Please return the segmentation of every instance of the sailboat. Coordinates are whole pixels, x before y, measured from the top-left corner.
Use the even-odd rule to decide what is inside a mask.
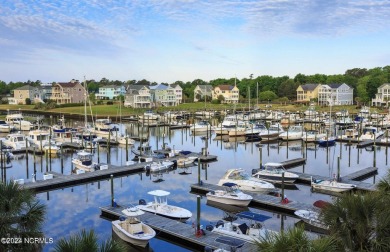
[[[332,121],[332,111],[331,109],[333,104],[331,99],[328,100],[330,109],[329,122],[329,130],[331,134],[330,135],[328,134],[319,139],[318,142],[319,146],[326,147],[332,146],[335,145],[336,141],[336,138],[333,134],[331,129],[333,128],[334,124]]]

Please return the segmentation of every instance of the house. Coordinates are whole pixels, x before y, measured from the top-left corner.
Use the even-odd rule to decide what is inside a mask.
[[[41,87],[37,86],[39,87],[28,85],[24,85],[24,86],[14,89],[14,99],[10,99],[10,104],[26,104],[26,99],[28,98],[33,103],[38,102],[42,102],[42,91]]]
[[[372,100],[372,106],[387,106],[389,105],[390,97],[390,83],[385,83],[378,87],[378,91],[374,98]]]
[[[213,87],[210,85],[197,85],[194,90],[194,102],[198,102],[200,100],[204,100],[206,96],[212,98]]]
[[[70,82],[62,82],[54,83],[52,86],[52,93],[49,100],[53,100],[58,104],[77,103],[81,103],[85,101],[87,94],[85,89],[77,80],[73,80]]]
[[[221,102],[224,103],[238,103],[239,99],[239,90],[235,84],[235,86],[229,85],[220,85],[216,87],[215,87],[213,91],[213,94],[212,99],[218,99],[218,98],[221,94],[224,98],[225,99]]]
[[[178,104],[176,95],[175,90],[173,87],[162,84],[157,84],[159,85],[151,86],[149,87],[151,92],[152,101],[156,107],[159,106],[177,106],[177,104]]]
[[[151,108],[152,103],[150,90],[149,87],[142,85],[129,85],[126,89],[125,99],[124,104],[125,107],[140,108]]]
[[[321,84],[318,90],[318,104],[321,105],[329,105],[330,101],[332,104],[330,105],[352,105],[353,103],[353,88],[349,87],[347,84],[343,83],[344,84],[338,84],[334,83],[332,84]]]
[[[297,93],[297,102],[303,103],[312,101],[314,99],[318,98],[318,91],[320,87],[320,84],[305,84],[299,86],[296,91]]]
[[[41,84],[42,94],[42,100],[44,101],[49,100],[52,94],[52,84],[50,83],[46,84]]]
[[[108,85],[108,86],[99,87],[99,90],[97,94],[95,95],[96,99],[104,100],[105,99],[111,100],[115,99],[120,95],[124,95],[126,92],[125,87],[123,86]]]
[[[170,87],[173,88],[176,96],[176,101],[177,105],[182,103],[183,101],[183,96],[182,92],[183,90],[179,84],[171,84]]]

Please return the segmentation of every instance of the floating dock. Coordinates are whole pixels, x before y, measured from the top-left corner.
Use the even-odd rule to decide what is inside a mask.
[[[204,251],[205,247],[208,247],[214,250],[221,248],[225,248],[226,250],[226,245],[223,244],[216,241],[217,238],[222,236],[221,235],[205,230],[204,229],[205,235],[196,236],[195,229],[192,225],[188,224],[175,220],[170,219],[157,215],[151,213],[145,212],[142,216],[142,221],[146,224],[153,228],[159,235],[163,234],[168,236],[176,242],[184,244],[200,251]],[[102,217],[107,218],[111,220],[115,220],[124,215],[120,212],[125,209],[122,207],[115,207],[108,206],[104,207],[100,207],[102,213]],[[253,244],[244,241],[244,245],[238,251],[247,251],[249,252],[254,251],[258,251],[258,247],[254,244]]]
[[[255,207],[279,212],[288,214],[293,215],[296,210],[303,209],[309,209],[314,208],[309,204],[293,201],[290,198],[288,203],[283,203],[280,197],[264,194],[260,194],[245,192],[253,197],[253,198],[249,205],[251,207]],[[205,194],[210,191],[223,190],[224,188],[223,186],[213,185],[215,184],[202,183],[201,185],[197,184],[191,184],[191,192],[197,194]]]

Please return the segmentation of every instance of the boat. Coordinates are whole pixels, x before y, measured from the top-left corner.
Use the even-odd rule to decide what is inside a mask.
[[[2,143],[6,146],[11,148],[12,150],[17,151],[24,150],[28,147],[30,146],[29,141],[26,141],[26,136],[22,134],[18,133],[13,133],[15,134],[8,134]]]
[[[329,226],[325,225],[321,219],[320,218],[320,209],[322,209],[329,205],[331,203],[322,200],[318,200],[313,203],[314,208],[308,209],[303,209],[297,210],[293,213],[297,216],[308,225],[316,227],[324,230],[328,230]]]
[[[160,190],[149,191],[148,194],[154,196],[154,201],[146,203],[145,199],[140,199],[137,208],[138,208],[144,211],[149,212],[166,217],[179,220],[184,221],[191,217],[192,217],[192,213],[186,209],[176,206],[168,205],[167,197],[171,193],[166,191]]]
[[[153,162],[144,166],[144,169],[149,172],[153,172],[164,171],[168,169],[173,167],[175,163],[169,160],[164,160],[166,161],[154,162]]]
[[[265,193],[270,192],[275,190],[275,189],[274,185],[270,183],[263,180],[252,177],[248,174],[242,169],[229,169],[219,181],[217,184],[221,186],[226,183],[232,183],[237,184],[240,190],[252,192],[258,192]]]
[[[6,117],[6,123],[10,125],[15,127],[16,130],[24,131],[28,131],[32,129],[33,128],[33,124],[31,122],[24,120],[24,118],[22,114],[20,113],[15,113],[13,114],[7,114]]]
[[[279,137],[280,138],[283,140],[287,141],[294,140],[301,140],[301,139],[303,135],[303,127],[300,125],[293,125],[295,126],[290,126],[288,130],[280,134]]]
[[[206,230],[222,235],[240,239],[250,243],[256,243],[261,241],[261,239],[272,233],[277,233],[274,231],[266,229],[262,223],[267,220],[271,218],[271,217],[248,211],[247,211],[236,214],[236,216],[242,219],[250,220],[249,226],[245,221],[227,221],[219,220],[215,226],[211,225],[206,225]]]
[[[305,132],[304,132],[302,137],[300,138],[305,142],[316,142],[320,139],[326,136],[327,135],[323,133],[319,133],[318,130],[309,130]]]
[[[14,126],[9,124],[4,120],[0,120],[0,133],[9,133],[14,130],[15,130],[15,127]]]
[[[280,123],[276,123],[269,126],[268,129],[266,129],[260,132],[259,135],[264,143],[265,140],[266,141],[270,141],[278,139],[280,134],[284,132],[284,130]]]
[[[60,147],[59,147],[55,144],[52,142],[47,142],[43,147],[44,152],[49,155],[54,156],[59,155],[60,153]]]
[[[143,211],[136,208],[127,208],[121,212],[128,217],[121,216],[119,220],[112,221],[112,228],[115,234],[124,241],[132,244],[136,246],[145,247],[148,245],[149,240],[155,237],[156,233],[151,227],[145,224],[136,217],[145,213]]]
[[[178,159],[177,162],[177,167],[181,168],[185,168],[188,167],[193,166],[195,161],[199,158],[195,157],[192,157],[192,156],[190,157],[183,157]]]
[[[315,104],[310,104],[310,105],[307,110],[304,111],[304,118],[307,119],[313,119],[317,117],[318,117],[318,113],[315,109]]]
[[[211,191],[206,194],[207,200],[208,201],[212,201],[225,204],[239,206],[248,206],[251,201],[253,197],[240,191],[237,186],[237,184],[231,183],[224,183],[223,185],[225,189],[226,190],[217,190]]]
[[[139,120],[140,122],[144,121],[148,121],[150,120],[155,121],[159,119],[160,117],[161,116],[157,114],[150,110],[148,110],[144,112],[144,114],[139,116]]]
[[[336,137],[334,136],[324,136],[318,140],[318,142],[319,146],[324,147],[329,147],[335,145],[336,141]]]
[[[298,175],[290,172],[287,172],[281,163],[276,163],[268,162],[263,165],[263,167],[254,174],[252,176],[256,178],[262,179],[273,182],[279,182],[281,183],[283,178],[284,183],[294,183],[297,178],[298,180],[299,176]],[[284,179],[283,177],[282,179],[283,175],[284,173]]]
[[[359,135],[359,131],[355,128],[348,128],[350,129],[345,129],[344,135],[343,133],[339,138],[345,140],[358,140]]]
[[[211,131],[212,129],[210,123],[207,121],[201,120],[203,121],[200,121],[194,124],[190,127],[190,130],[195,133],[198,132],[204,132]]]
[[[92,160],[93,153],[92,155],[92,153],[85,150],[82,150],[77,152],[77,157],[72,159],[72,163],[75,167],[75,168],[89,172],[95,171],[97,168],[97,163],[93,163]]]
[[[110,118],[106,118],[104,119],[97,119],[95,120],[95,124],[93,129],[91,129],[91,133],[96,134],[96,135],[104,138],[108,138],[113,136],[112,132],[114,131],[118,131],[120,129],[113,124]]]
[[[311,179],[311,185],[312,189],[339,193],[349,191],[357,187],[356,186],[356,185],[338,182],[337,182],[335,178],[332,180],[320,180],[312,178]]]
[[[33,130],[29,132],[28,137],[30,144],[36,147],[40,150],[42,150],[45,145],[51,144],[50,133],[50,132],[46,130],[36,129],[38,130]]]
[[[363,132],[361,136],[360,135],[360,140],[364,141],[367,140],[375,140],[380,137],[384,135],[384,131],[381,130],[371,126],[366,126],[368,127],[363,128]]]

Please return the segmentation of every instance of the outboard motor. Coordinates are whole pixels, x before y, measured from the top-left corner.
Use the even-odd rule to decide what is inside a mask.
[[[213,252],[213,249],[207,246],[205,246],[204,251],[205,252]]]
[[[140,199],[139,201],[139,205],[146,205],[147,204],[145,200],[144,199]]]
[[[206,230],[208,231],[212,231],[214,227],[212,226],[214,225],[206,225]]]
[[[218,228],[220,226],[224,227],[224,222],[222,220],[218,220],[216,224],[216,228]]]
[[[122,221],[126,220],[126,217],[125,216],[121,216],[120,215],[119,220]]]
[[[260,169],[252,169],[252,175],[256,174],[259,170]]]

